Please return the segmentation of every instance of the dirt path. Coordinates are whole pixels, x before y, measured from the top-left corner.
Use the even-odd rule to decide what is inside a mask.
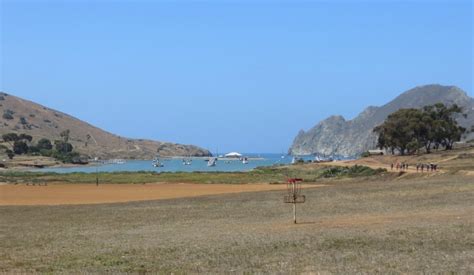
[[[368,161],[357,160],[355,161],[339,161],[324,163],[320,163],[320,164],[328,166],[346,166],[361,165],[369,167],[373,169],[383,168],[390,172],[399,172],[403,170],[401,170],[397,170],[394,166],[393,170],[391,170],[391,166],[386,164]],[[410,166],[409,167],[409,168],[404,170],[403,171],[403,172],[412,173],[421,173],[421,171],[419,172],[416,171],[416,167]]]
[[[0,205],[58,205],[89,204],[110,203],[136,201],[179,198],[232,193],[265,191],[274,190],[286,190],[286,184],[273,185],[267,184],[245,184],[241,185],[225,184],[149,184],[143,185],[135,184],[107,184],[96,186],[93,184],[54,184],[46,186],[6,185],[0,185]],[[308,185],[303,188],[320,187],[325,185]]]

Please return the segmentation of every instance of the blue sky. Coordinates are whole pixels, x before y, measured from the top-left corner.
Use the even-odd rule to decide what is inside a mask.
[[[130,137],[156,139],[203,146],[212,150],[252,152],[285,152],[300,129],[308,129],[329,115],[340,114],[350,120],[369,105],[382,105],[406,90],[419,85],[434,83],[458,86],[473,96],[473,5],[470,1],[185,1],[23,1],[1,0],[1,90],[65,112],[111,132]]]

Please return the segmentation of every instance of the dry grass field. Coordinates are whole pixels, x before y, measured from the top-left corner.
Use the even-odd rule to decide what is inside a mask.
[[[194,273],[199,272],[222,273],[226,272],[305,273],[474,273],[474,177],[462,175],[438,175],[429,177],[367,178],[346,179],[327,182],[327,186],[302,190],[308,201],[298,207],[299,224],[293,225],[291,221],[291,206],[283,203],[284,191],[265,191],[134,202],[84,205],[34,206],[0,206],[0,273],[36,272],[47,273],[112,273],[129,272]]]
[[[286,185],[280,184],[214,184],[210,185],[202,184],[124,184],[102,184],[98,186],[91,184],[51,184],[47,186],[15,185],[0,185],[0,206],[5,205],[60,205],[93,204],[123,202],[153,200],[192,197],[208,195],[276,190],[286,190]],[[311,187],[324,186],[322,185],[311,185]]]

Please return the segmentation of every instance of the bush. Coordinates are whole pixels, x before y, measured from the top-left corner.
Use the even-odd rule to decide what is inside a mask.
[[[14,155],[15,155],[13,151],[9,149],[4,152],[6,152],[8,157],[10,158],[8,159],[13,159]]]
[[[363,158],[365,158],[370,157],[370,153],[367,151],[361,154],[362,159]]]
[[[14,153],[19,155],[28,153],[28,148],[29,150],[28,144],[27,146],[26,142],[19,140],[20,141],[15,141],[13,145],[13,151]]]
[[[51,151],[53,150],[47,149],[40,149],[39,152],[40,155],[43,156],[47,157],[51,157],[53,152]]]
[[[52,157],[56,158],[56,159],[61,161],[64,163],[77,163],[80,158],[80,154],[77,152],[73,152],[63,153],[56,151],[55,150],[52,154]]]
[[[28,123],[28,122],[25,117],[20,117],[20,123],[23,125],[27,125]]]
[[[5,112],[4,113],[2,117],[5,119],[10,120],[14,119],[13,115],[9,113]]]
[[[36,154],[36,156],[39,152],[39,148],[36,146],[30,146],[28,152],[32,154]]]
[[[356,166],[346,167],[332,167],[323,171],[321,175],[323,178],[340,177],[344,176],[349,177],[370,176],[375,175],[385,172],[386,172],[386,169],[378,168],[380,169],[373,169],[367,166],[355,165]]]
[[[52,144],[50,140],[45,138],[43,138],[38,141],[37,146],[39,149],[40,150],[44,149],[47,150],[51,150],[53,148]]]
[[[72,144],[62,141],[56,141],[55,144],[55,150],[62,153],[68,153],[72,152],[73,148]]]

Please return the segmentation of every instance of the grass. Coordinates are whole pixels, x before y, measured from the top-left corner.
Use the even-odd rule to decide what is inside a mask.
[[[308,202],[298,206],[299,225],[291,224],[291,206],[282,203],[283,191],[248,193],[156,201],[95,205],[63,206],[18,206],[0,207],[0,273],[145,273],[311,273],[474,273],[474,224],[472,199],[474,195],[473,177],[451,176],[427,178],[382,180],[362,177],[345,180],[343,185],[329,180],[327,187],[303,190]]]
[[[372,169],[368,167],[359,166],[351,167],[321,167],[318,169],[305,169],[305,165],[296,165],[292,166],[272,167],[261,167],[249,172],[165,172],[161,173],[141,171],[143,172],[118,172],[110,173],[100,172],[98,175],[100,183],[153,183],[157,182],[172,183],[205,183],[209,184],[218,183],[240,184],[249,183],[279,183],[284,182],[287,177],[295,177],[302,178],[308,182],[314,182],[323,178],[336,177],[360,177],[377,175],[386,172],[382,169]],[[0,182],[17,183],[47,183],[54,182],[77,183],[95,183],[97,174],[93,173],[70,173],[66,174],[52,173],[22,172],[14,171],[0,173]]]

